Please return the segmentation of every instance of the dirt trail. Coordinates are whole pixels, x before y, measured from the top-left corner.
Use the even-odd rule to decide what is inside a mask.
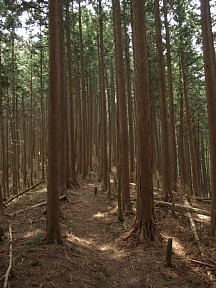
[[[8,218],[13,230],[13,272],[10,278],[10,288],[29,288],[34,287],[47,288],[51,287],[64,288],[70,287],[79,288],[112,288],[116,287],[125,288],[149,288],[176,287],[189,288],[193,287],[200,288],[210,287],[210,282],[204,269],[188,262],[189,258],[197,258],[197,250],[193,242],[187,220],[181,214],[175,219],[161,209],[160,215],[161,219],[158,226],[164,240],[170,235],[174,238],[173,268],[164,267],[165,243],[157,244],[147,244],[136,247],[126,246],[122,247],[116,244],[116,238],[129,228],[133,220],[133,215],[125,219],[125,223],[119,223],[117,219],[116,200],[109,201],[104,193],[99,191],[97,195],[94,195],[94,188],[96,184],[92,182],[87,182],[79,189],[68,192],[68,202],[62,202],[61,207],[62,215],[61,224],[64,246],[40,244],[44,233],[45,225],[44,206]],[[41,202],[46,199],[46,190],[43,184],[36,189],[25,194],[17,200],[8,205],[7,213],[10,213]],[[6,239],[0,246],[0,277],[5,273],[8,263],[8,244]]]

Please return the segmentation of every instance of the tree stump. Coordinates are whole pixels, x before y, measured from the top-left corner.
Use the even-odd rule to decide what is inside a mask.
[[[169,238],[167,243],[166,258],[165,265],[168,267],[172,267],[171,259],[172,257],[172,240],[174,239],[170,238]]]

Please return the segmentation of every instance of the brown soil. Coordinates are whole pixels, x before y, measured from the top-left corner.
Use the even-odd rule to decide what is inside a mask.
[[[202,259],[193,238],[187,217],[184,212],[179,212],[174,219],[170,212],[163,207],[155,207],[155,213],[158,227],[163,239],[161,243],[147,243],[140,245],[115,240],[130,228],[134,215],[126,216],[124,223],[118,223],[117,218],[117,207],[115,195],[113,200],[107,200],[107,194],[99,190],[97,195],[93,194],[96,183],[90,181],[82,184],[80,188],[72,191],[68,191],[68,201],[61,202],[61,224],[64,246],[43,244],[41,241],[44,235],[46,222],[44,212],[45,206],[40,207],[12,216],[11,213],[28,207],[46,200],[46,189],[44,183],[7,205],[6,213],[11,216],[5,216],[3,224],[6,237],[0,244],[0,286],[3,287],[4,277],[9,261],[8,223],[12,225],[13,237],[13,268],[10,274],[9,281],[10,288],[55,287],[60,288],[74,287],[81,288],[110,288],[119,287],[136,288],[140,287],[145,288],[180,287],[184,288],[199,287],[213,287],[216,274],[216,243],[207,236],[209,217],[196,216],[195,220],[203,248],[206,256]],[[166,267],[164,263],[166,251],[166,244],[169,237],[173,237],[173,245],[172,268]],[[200,264],[191,262],[192,259],[211,264],[211,268]],[[176,195],[176,199],[180,200],[180,196]],[[208,208],[206,203],[204,208]],[[202,205],[199,201],[198,205]]]

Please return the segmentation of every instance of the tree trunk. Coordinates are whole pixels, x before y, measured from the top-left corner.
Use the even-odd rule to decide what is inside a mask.
[[[138,233],[139,240],[154,240],[158,239],[158,234],[154,218],[153,184],[152,146],[152,138],[151,133],[152,133],[150,109],[149,77],[147,47],[146,25],[145,0],[135,0],[132,2],[133,6],[133,23],[135,64],[136,111],[137,135],[136,133],[137,143],[137,212],[136,219],[133,226],[132,231]]]
[[[66,25],[67,51],[68,75],[68,79],[69,93],[68,98],[69,104],[69,108],[68,117],[69,127],[68,132],[71,134],[67,137],[69,138],[68,144],[69,146],[70,164],[70,185],[74,185],[76,186],[78,184],[77,179],[76,171],[75,167],[76,163],[75,154],[75,143],[74,126],[75,128],[74,121],[74,106],[73,91],[73,87],[76,85],[73,85],[73,76],[72,72],[73,72],[72,58],[71,39],[70,20],[69,5],[69,1],[67,0],[66,9]]]
[[[175,117],[174,113],[173,92],[173,82],[172,71],[171,52],[170,41],[169,26],[167,16],[167,5],[169,5],[169,0],[165,0],[163,1],[164,13],[164,18],[166,33],[166,39],[167,59],[167,64],[168,84],[169,104],[169,117],[170,137],[170,164],[172,172],[172,190],[176,190],[177,176],[177,153],[176,148],[175,127]]]
[[[133,102],[131,84],[131,71],[130,50],[129,43],[130,39],[128,34],[127,21],[127,4],[125,0],[124,3],[124,23],[125,43],[125,50],[126,74],[126,78],[127,98],[128,118],[129,138],[129,156],[130,162],[129,160],[130,166],[130,181],[133,182],[133,178],[135,170],[135,164],[134,135],[134,131],[133,110]]]
[[[33,78],[32,71],[32,65],[33,67],[32,60],[32,51],[30,51],[31,55],[30,70],[30,115],[29,119],[30,123],[29,128],[29,160],[30,178],[30,186],[34,185],[33,184],[33,172],[34,168],[33,164],[34,144],[34,140],[33,123],[33,86],[33,81],[32,76]]]
[[[123,209],[126,213],[130,213],[131,209],[130,195],[129,176],[129,157],[128,152],[129,154],[128,141],[128,132],[127,109],[126,103],[125,80],[124,72],[123,51],[122,39],[121,22],[121,17],[120,0],[113,0],[114,24],[115,41],[116,61],[116,66],[117,88],[117,95],[119,103],[119,120],[120,132],[121,150],[120,150],[122,162],[121,176],[122,200]]]
[[[181,184],[184,186],[186,185],[186,177],[185,160],[185,156],[184,137],[184,116],[183,107],[184,102],[183,97],[183,93],[181,76],[180,74],[180,85],[179,89],[180,95],[179,103],[180,109],[179,116],[180,120],[178,138],[178,152],[179,170],[179,175]]]
[[[58,29],[58,51],[59,63],[58,61],[59,67],[59,79],[58,77],[59,92],[61,96],[60,103],[60,148],[59,146],[60,152],[60,187],[59,196],[65,194],[66,194],[66,161],[69,161],[69,159],[66,159],[66,121],[67,117],[66,112],[67,114],[66,103],[66,91],[65,87],[66,83],[65,64],[65,40],[64,33],[63,10],[63,6],[62,1],[58,1],[59,8],[58,9],[59,20]]]
[[[211,215],[210,232],[212,236],[216,237],[216,123],[215,119],[216,111],[216,69],[215,52],[212,31],[211,19],[210,10],[209,0],[200,0],[201,4],[201,14],[202,36],[203,48],[204,64],[205,72],[206,90],[208,117],[209,132],[210,154],[211,176],[211,191],[212,196],[211,211]]]
[[[44,106],[44,99],[43,82],[43,49],[41,46],[40,51],[40,93],[41,99],[40,97],[41,105],[41,151],[41,178],[44,179],[45,179],[45,128],[44,130],[45,124]]]
[[[181,60],[182,72],[184,92],[185,99],[186,115],[187,130],[188,132],[189,146],[191,159],[192,177],[193,189],[196,196],[200,196],[200,186],[198,174],[198,170],[196,158],[196,154],[192,126],[191,113],[189,101],[188,92],[187,81],[187,77],[185,69],[185,65],[184,60],[183,53],[182,51]]]
[[[22,124],[23,134],[23,153],[22,166],[23,178],[23,182],[25,188],[27,185],[27,165],[26,148],[26,114],[25,107],[24,96],[22,92],[22,118],[23,126]],[[44,127],[43,128],[44,130]]]
[[[163,51],[162,44],[160,15],[159,6],[159,0],[154,0],[155,14],[156,36],[157,55],[158,67],[159,78],[160,98],[160,102],[162,130],[162,142],[163,152],[162,150],[163,156],[163,190],[166,201],[172,201],[172,191],[171,180],[170,176],[172,173],[170,163],[170,150],[169,143],[168,138],[169,140],[169,134],[167,114],[166,91],[165,74],[165,70],[163,58]]]
[[[12,98],[12,117],[11,130],[12,142],[13,152],[12,163],[13,167],[12,169],[13,187],[13,194],[17,194],[18,192],[18,186],[17,167],[17,143],[16,134],[17,136],[16,129],[17,120],[16,105],[15,78],[15,61],[14,40],[14,36],[15,30],[13,27],[12,34],[12,53],[11,57],[12,65],[12,81],[11,86],[12,92],[11,90]]]
[[[61,97],[59,87],[59,80],[61,77],[59,74],[60,70],[59,67],[62,55],[59,50],[59,43],[58,39],[59,35],[59,22],[64,20],[60,18],[59,11],[59,6],[58,1],[62,4],[61,0],[49,0],[49,79],[48,118],[48,166],[47,189],[47,213],[46,236],[45,238],[47,242],[56,243],[62,243],[60,228],[60,220],[59,197],[59,188],[60,180],[59,182],[60,172],[60,157],[59,153],[60,137],[60,128],[59,124],[60,118],[60,99]]]
[[[101,121],[101,129],[102,133],[101,137],[102,149],[102,162],[103,170],[102,174],[103,178],[103,187],[104,191],[107,191],[108,183],[108,167],[107,146],[107,114],[106,103],[105,82],[104,61],[104,50],[103,29],[103,17],[102,13],[103,13],[101,4],[101,0],[99,0],[99,55],[100,59],[99,63],[100,83],[100,94],[102,106]]]
[[[1,39],[0,37],[0,118],[1,128],[4,128],[3,127],[3,114],[2,97],[2,89],[1,72]],[[4,213],[3,202],[2,188],[3,184],[3,176],[1,178],[0,189],[0,216],[3,216]],[[3,160],[4,158],[2,157],[4,152],[4,145],[3,141],[1,143],[2,147],[1,145],[2,152],[0,154],[1,163],[0,164],[2,167],[3,169]],[[1,133],[2,135],[4,133],[3,129],[2,129]],[[1,139],[2,140],[4,139],[1,134]],[[3,175],[3,171],[2,170],[2,175]],[[1,38],[1,34],[0,36]]]
[[[86,177],[88,173],[87,144],[87,118],[86,99],[86,91],[85,82],[84,63],[84,53],[83,44],[82,27],[82,23],[81,4],[81,0],[79,0],[79,27],[80,47],[80,66],[81,86],[81,96],[82,102],[81,100],[82,106],[82,120],[81,125],[82,123],[82,130],[81,128],[82,134],[82,177],[84,178]]]

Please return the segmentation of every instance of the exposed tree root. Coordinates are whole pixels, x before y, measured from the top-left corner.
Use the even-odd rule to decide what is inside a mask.
[[[54,244],[63,245],[63,241],[60,235],[54,235],[46,234],[43,239],[42,241],[42,245],[43,243],[46,244]]]
[[[137,219],[135,219],[134,223],[132,226],[131,230],[130,230],[120,237],[119,240],[136,242],[134,243],[137,244],[144,243],[149,241],[156,242],[160,242],[161,240],[161,236],[158,231],[157,228],[156,224],[152,221],[149,223],[142,221],[137,221]]]

